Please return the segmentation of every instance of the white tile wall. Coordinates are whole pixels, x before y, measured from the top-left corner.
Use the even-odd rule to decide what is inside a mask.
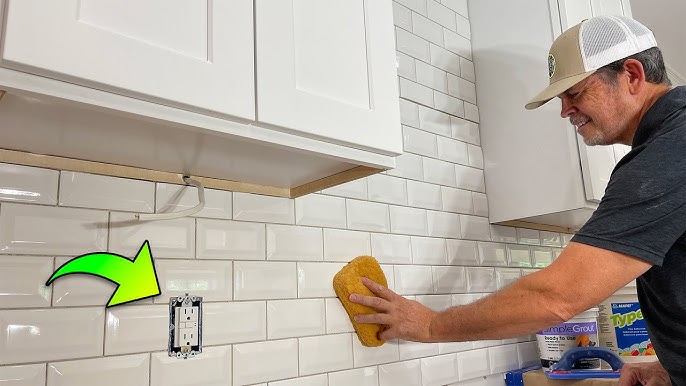
[[[375,348],[362,347],[330,283],[334,274],[355,256],[374,255],[381,263],[390,287],[436,310],[471,302],[551,263],[572,236],[489,224],[479,132],[479,119],[467,0],[397,0],[393,2],[404,150],[395,169],[293,199],[206,189],[206,207],[192,217],[163,221],[137,221],[135,212],[175,212],[197,204],[196,188],[5,164],[0,164],[0,332],[0,383],[15,386],[86,385],[96,378],[103,384],[151,385],[368,386],[429,385],[502,386],[502,371],[539,362],[536,345],[531,336],[507,340],[428,344],[392,341]],[[145,240],[149,240],[164,295],[105,310],[104,304],[115,289],[113,283],[87,275],[70,275],[45,288],[44,282],[55,268],[79,254],[108,251],[132,258]],[[203,297],[203,354],[182,362],[165,354],[168,334],[168,297],[186,292]]]

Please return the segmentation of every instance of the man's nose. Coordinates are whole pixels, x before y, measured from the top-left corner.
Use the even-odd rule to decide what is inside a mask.
[[[567,97],[563,95],[564,96],[560,96],[561,102],[561,114],[560,114],[562,118],[567,118],[571,116],[576,110],[575,106],[574,106],[569,97]]]

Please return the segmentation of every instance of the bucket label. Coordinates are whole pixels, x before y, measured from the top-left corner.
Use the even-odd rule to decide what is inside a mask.
[[[584,321],[571,321],[537,332],[537,338],[542,367],[548,368],[553,364],[558,362],[564,352],[575,347],[591,347],[598,346],[597,322],[588,320]],[[584,359],[579,361],[572,367],[575,369],[600,369],[600,361],[597,359]]]
[[[637,356],[656,355],[648,335],[646,324],[644,319],[638,302],[623,302],[619,303],[611,303],[612,314],[610,318],[614,328],[617,341],[618,354],[621,356]]]

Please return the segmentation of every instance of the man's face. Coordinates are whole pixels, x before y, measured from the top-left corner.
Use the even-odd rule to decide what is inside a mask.
[[[630,116],[628,108],[630,101],[627,97],[628,93],[623,92],[621,85],[612,85],[603,80],[599,74],[593,74],[570,88],[558,96],[562,103],[561,116],[570,120],[587,145],[607,145],[620,142],[622,136],[628,127]]]

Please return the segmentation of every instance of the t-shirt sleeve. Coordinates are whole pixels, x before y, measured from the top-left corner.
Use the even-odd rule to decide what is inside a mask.
[[[647,261],[655,265],[661,266],[666,253],[686,230],[686,141],[683,130],[674,130],[656,138],[627,154],[616,167],[610,179],[604,196],[597,209],[585,225],[577,232],[572,241],[630,255]]]

